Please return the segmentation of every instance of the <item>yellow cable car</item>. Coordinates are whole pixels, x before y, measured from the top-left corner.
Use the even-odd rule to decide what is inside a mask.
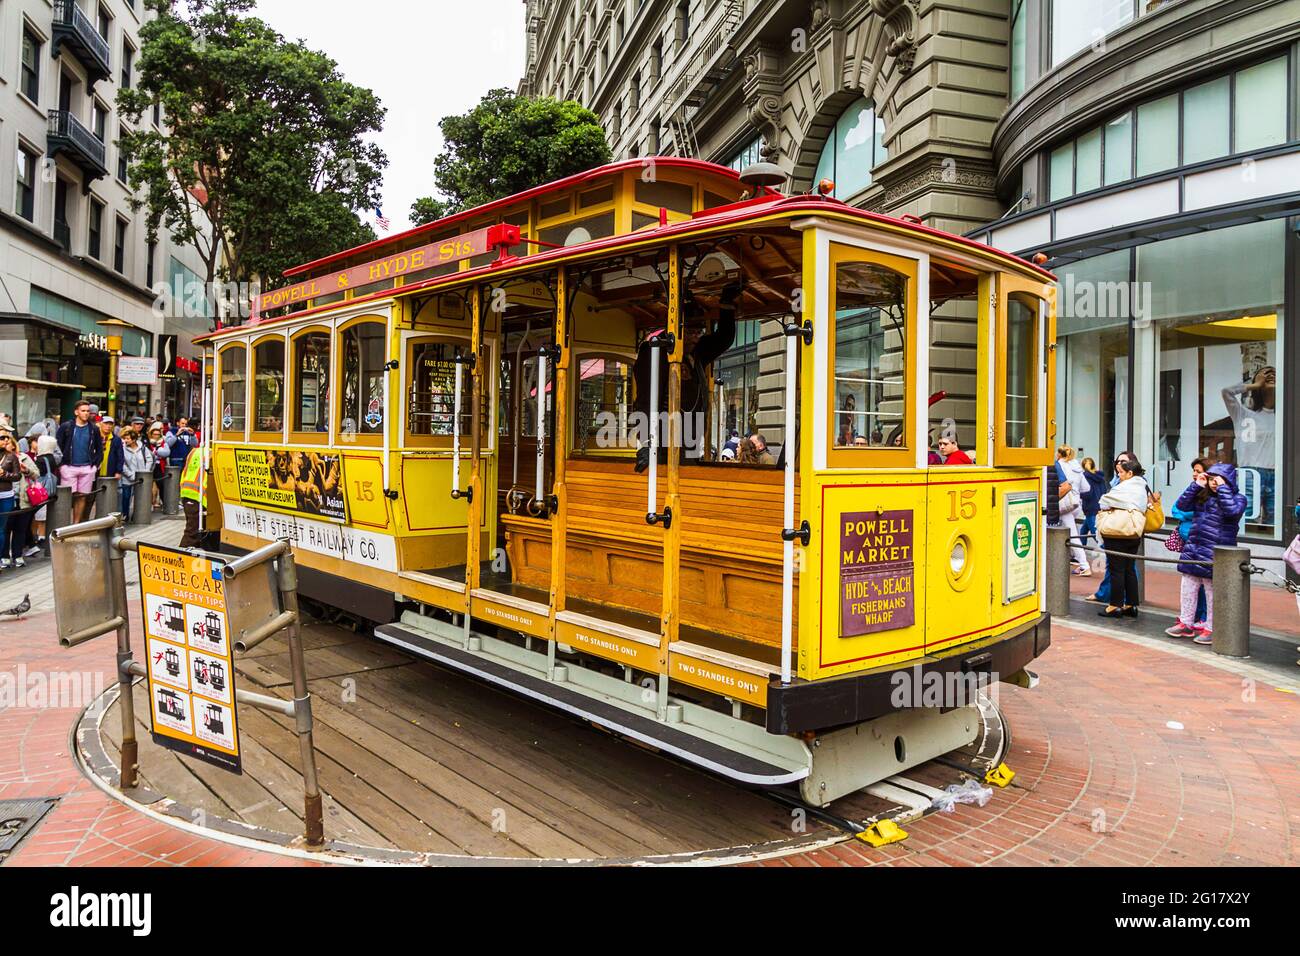
[[[241,552],[283,535],[295,541],[303,593],[377,623],[376,637],[750,785],[798,784],[808,802],[824,803],[972,741],[980,723],[968,689],[989,678],[1029,683],[1024,669],[1050,642],[1042,590],[1043,472],[1053,458],[1054,277],[1017,257],[908,221],[872,214],[821,195],[782,196],[769,167],[737,172],[699,161],[657,157],[608,165],[289,271],[289,286],[258,296],[250,322],[207,335],[211,516],[227,549]]]

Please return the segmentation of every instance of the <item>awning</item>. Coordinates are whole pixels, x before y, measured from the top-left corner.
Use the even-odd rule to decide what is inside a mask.
[[[58,388],[81,389],[86,387],[79,383],[75,383],[69,384],[32,379],[24,377],[0,374],[0,382],[7,382],[49,388]]]

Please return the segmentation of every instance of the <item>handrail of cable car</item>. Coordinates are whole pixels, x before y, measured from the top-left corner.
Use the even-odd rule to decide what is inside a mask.
[[[793,528],[796,457],[796,415],[799,344],[811,344],[814,326],[806,319],[802,324],[790,323],[785,325],[783,331],[786,338],[784,448],[783,526],[781,650],[781,683],[790,684],[792,672],[791,663],[793,640],[793,594],[794,542],[797,537],[805,548],[810,543],[811,529],[806,519],[798,529]]]
[[[453,500],[463,499],[472,503],[473,487],[461,491],[460,484],[460,470],[461,448],[460,438],[462,401],[462,367],[467,364],[473,370],[476,366],[476,357],[471,354],[458,352],[453,358],[455,366],[452,435],[452,488],[450,496]],[[472,423],[471,427],[478,427],[478,423]]]
[[[648,474],[646,523],[653,525],[660,522],[666,530],[670,527],[672,518],[671,509],[667,508],[660,514],[657,509],[657,467],[659,443],[659,413],[660,364],[658,355],[652,354],[650,365]],[[646,346],[652,350],[666,348],[671,352],[675,347],[675,336],[670,332],[662,332],[646,340]]]

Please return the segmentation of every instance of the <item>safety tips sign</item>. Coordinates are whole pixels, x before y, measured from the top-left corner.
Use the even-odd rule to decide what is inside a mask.
[[[148,660],[148,685],[151,708],[152,737],[156,743],[240,774],[242,770],[235,714],[234,670],[220,562],[187,553],[140,544],[138,551]]]

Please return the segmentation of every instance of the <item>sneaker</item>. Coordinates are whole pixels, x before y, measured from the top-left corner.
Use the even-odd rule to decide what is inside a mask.
[[[35,557],[41,553],[41,550],[38,546],[34,545],[23,551],[23,557]]]
[[[1194,643],[1204,645],[1211,645],[1213,640],[1212,637],[1212,632],[1209,628],[1196,628],[1196,633],[1193,639]]]
[[[11,562],[9,558],[0,559],[0,570],[8,569],[12,566]]]
[[[1169,636],[1176,638],[1186,638],[1193,637],[1197,634],[1197,630],[1184,624],[1180,620],[1164,632]]]
[[[14,566],[17,568],[22,568],[26,566],[25,560],[21,557],[14,560]]]
[[[1088,577],[1092,576],[1092,570],[1087,566],[1076,566],[1072,573],[1077,576]]]

